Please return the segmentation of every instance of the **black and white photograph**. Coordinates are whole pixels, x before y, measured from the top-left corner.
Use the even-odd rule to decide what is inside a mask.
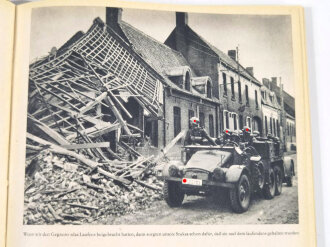
[[[295,106],[295,81],[293,59],[292,21],[290,15],[217,14],[106,7],[36,7],[31,13],[29,67],[27,116],[26,142],[23,225],[224,225],[299,224],[297,152]]]

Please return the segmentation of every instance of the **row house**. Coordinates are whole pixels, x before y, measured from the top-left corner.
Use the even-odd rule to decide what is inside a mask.
[[[283,138],[282,133],[282,128],[280,124],[281,120],[281,107],[274,92],[265,86],[261,87],[262,109],[263,117],[264,129],[265,137],[269,134],[276,137]]]
[[[295,148],[296,143],[295,120],[295,100],[293,96],[292,96],[283,89],[283,85],[281,82],[281,78],[275,77],[269,78],[271,79],[265,78],[262,79],[264,86],[270,90],[274,93],[277,100],[281,107],[281,114],[280,125],[282,128],[282,135],[283,135],[281,139],[284,141],[286,150],[290,150]]]
[[[165,44],[181,53],[189,63],[194,70],[197,76],[208,75],[213,82],[212,87],[213,95],[217,98],[220,105],[219,113],[219,129],[223,130],[227,128],[231,130],[237,130],[247,126],[262,133],[263,132],[262,123],[261,98],[260,93],[261,84],[253,75],[253,67],[244,68],[237,60],[237,54],[236,50],[230,50],[227,55],[212,45],[194,31],[188,24],[188,17],[187,13],[178,12],[176,15],[176,26],[167,39],[166,38]]]
[[[124,41],[128,43],[133,52],[135,53],[153,69],[162,83],[162,99],[160,115],[162,117],[156,118],[140,109],[139,114],[140,122],[138,126],[144,130],[144,135],[150,137],[151,144],[156,147],[160,147],[164,146],[172,140],[181,130],[189,128],[189,119],[194,116],[198,116],[203,127],[209,132],[212,137],[218,136],[219,116],[219,106],[217,98],[215,97],[214,84],[218,84],[207,73],[197,73],[191,65],[181,53],[147,35],[121,19],[123,9],[115,8],[106,8],[106,23],[108,28],[120,36]],[[137,104],[133,104],[129,107],[134,108]]]

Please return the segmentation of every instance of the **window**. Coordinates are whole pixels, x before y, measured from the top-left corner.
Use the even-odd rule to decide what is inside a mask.
[[[246,101],[246,105],[249,106],[249,98],[248,85],[245,85],[245,93]]]
[[[189,72],[187,72],[185,78],[185,84],[184,85],[186,86],[184,86],[186,90],[190,91],[190,76]]]
[[[238,94],[240,104],[242,101],[241,88],[241,83],[242,82],[238,81]]]
[[[267,136],[268,132],[268,127],[267,116],[265,116],[265,133]]]
[[[211,83],[208,79],[207,84],[207,98],[212,98],[212,88]]]
[[[276,120],[277,130],[277,136],[280,137],[280,127],[279,122],[280,121]]]
[[[227,78],[225,73],[222,73],[223,81],[224,96],[225,95],[227,95]]]
[[[241,129],[242,130],[244,126],[243,123],[243,116],[241,115],[239,115],[239,129]]]
[[[233,120],[234,126],[234,130],[237,130],[237,118],[236,114],[233,114]]]
[[[234,78],[232,77],[230,77],[231,85],[232,99],[235,99],[235,91],[234,82]]]
[[[276,136],[276,132],[275,123],[275,118],[273,118],[273,132],[274,136]]]
[[[210,114],[209,117],[209,133],[211,137],[214,137],[214,122],[213,115]]]
[[[262,91],[261,94],[262,94],[262,98],[265,99],[265,91]]]
[[[195,115],[193,110],[189,110],[188,113],[188,125],[189,127],[189,122],[191,118],[195,116]]]
[[[251,128],[251,118],[250,117],[246,117],[246,123],[249,128]]]
[[[203,112],[200,112],[199,115],[200,125],[203,129],[205,126],[205,117]]]
[[[271,116],[270,118],[270,133],[273,134],[272,121],[273,123]]]
[[[175,107],[173,108],[174,122],[174,136],[177,136],[181,131],[181,109],[179,107]]]
[[[225,125],[225,129],[229,129],[229,115],[228,111],[224,111],[224,118],[225,122],[224,120]]]
[[[256,89],[255,91],[255,101],[256,107],[258,110],[258,93]]]

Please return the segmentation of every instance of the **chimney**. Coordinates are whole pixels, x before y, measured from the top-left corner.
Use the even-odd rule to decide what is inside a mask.
[[[118,29],[118,22],[120,22],[122,18],[122,9],[120,8],[115,8],[107,7],[106,10],[106,24],[113,29],[116,30]]]
[[[234,60],[236,61],[236,50],[228,50],[228,56]]]
[[[254,76],[254,72],[253,67],[246,67],[246,71],[252,76]]]
[[[276,86],[277,86],[277,77],[272,77],[271,79],[271,83]]]
[[[188,26],[188,14],[185,12],[176,12],[176,27],[180,29],[184,28],[187,24]]]
[[[267,87],[268,89],[270,85],[270,80],[267,78],[262,78],[262,81],[263,85]]]
[[[187,42],[188,44],[187,38],[188,34],[187,33],[187,28],[186,28],[188,24],[188,14],[185,12],[176,12],[176,20],[175,37],[175,41],[173,46],[169,45],[171,47],[183,54],[183,56],[187,56],[188,49],[187,46],[188,48]]]

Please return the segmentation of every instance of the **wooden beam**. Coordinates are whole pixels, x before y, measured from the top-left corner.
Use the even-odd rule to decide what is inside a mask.
[[[103,92],[102,94],[95,98],[95,100],[90,102],[86,105],[80,109],[80,114],[82,114],[89,110],[96,105],[101,103],[102,100],[107,97],[107,92]]]
[[[160,159],[164,157],[173,146],[182,138],[186,136],[187,130],[182,130],[171,142],[167,144],[165,148],[161,150],[162,152],[155,158],[154,163],[158,163]]]
[[[116,176],[111,173],[106,171],[99,167],[98,167],[100,164],[96,162],[86,158],[82,155],[68,150],[57,145],[49,142],[45,140],[31,134],[32,133],[27,133],[27,138],[33,141],[43,145],[49,145],[49,147],[50,151],[56,153],[70,156],[75,158],[83,163],[89,167],[93,169],[97,168],[98,173],[103,174],[103,175],[112,179],[120,182],[127,185],[131,183],[129,180],[122,178]]]
[[[88,143],[78,144],[62,145],[61,147],[71,150],[74,149],[82,149],[99,148],[109,148],[110,146],[110,142],[102,142],[98,143]]]
[[[121,103],[117,98],[112,92],[112,91],[108,89],[108,93],[111,95],[114,100],[120,107],[126,115],[130,118],[132,118],[132,116],[127,110]]]
[[[54,130],[50,128],[45,124],[38,120],[28,114],[28,118],[34,122],[36,127],[37,127],[43,132],[47,135],[53,140],[59,144],[62,145],[68,145],[70,144],[64,137]]]
[[[109,96],[105,99],[109,106],[112,111],[116,117],[119,122],[122,126],[124,130],[128,135],[132,135],[132,134],[126,123],[123,119],[120,113],[112,101]]]
[[[79,111],[79,108],[78,108],[67,100],[61,97],[57,94],[53,92],[39,84],[38,86],[42,89],[55,97],[59,99],[63,102],[68,104],[73,108],[78,111]]]

